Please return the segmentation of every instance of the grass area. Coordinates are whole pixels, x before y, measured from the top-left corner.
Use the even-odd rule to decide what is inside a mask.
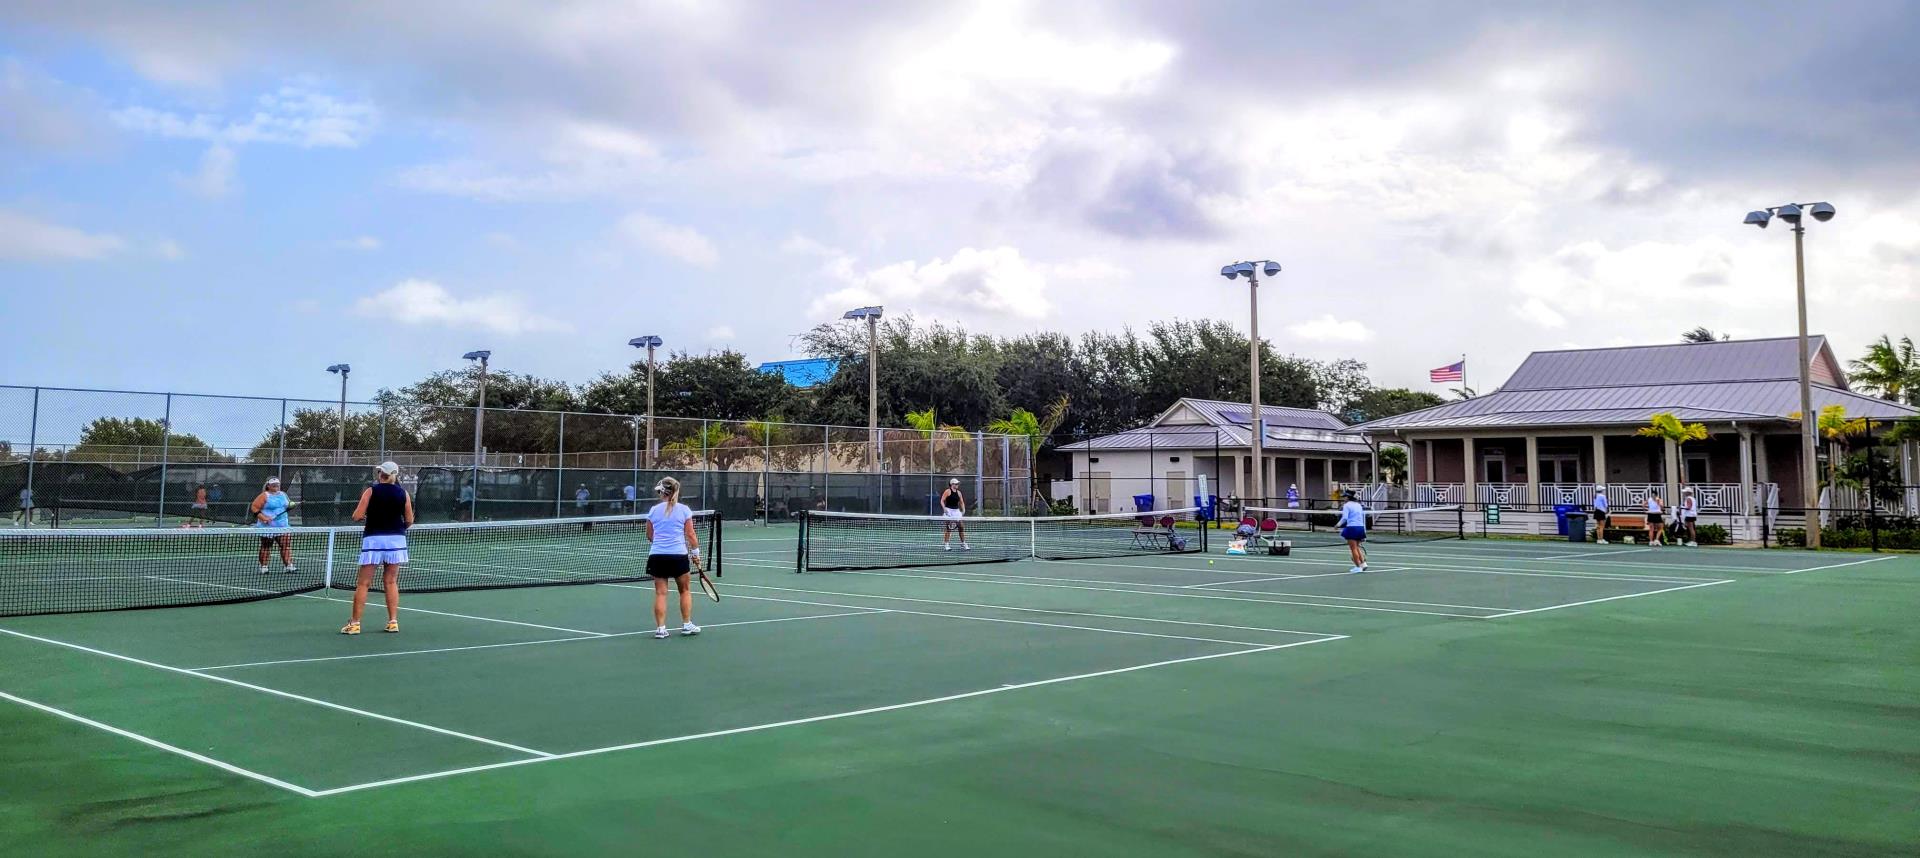
[[[651,640],[643,591],[624,584],[410,597],[402,635],[330,635],[345,611],[332,593],[221,607],[0,619],[0,692],[96,721],[90,726],[19,702],[0,704],[0,842],[33,844],[33,855],[473,854],[918,855],[1882,855],[1914,852],[1920,827],[1920,558],[1480,542],[1379,547],[1376,576],[1338,576],[1339,552],[1311,548],[1292,558],[1195,556],[793,575],[791,529],[729,529],[725,602],[697,605],[709,630],[698,639]],[[101,729],[106,724],[325,795],[309,797]]]

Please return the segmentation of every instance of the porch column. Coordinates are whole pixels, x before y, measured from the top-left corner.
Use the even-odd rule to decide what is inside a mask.
[[[1225,457],[1228,464],[1226,471],[1216,478],[1219,484],[1216,489],[1216,493],[1223,497],[1231,496],[1244,497],[1244,482],[1241,472],[1241,458],[1236,454],[1232,454]],[[1230,473],[1234,478],[1230,484],[1225,478],[1225,473]]]
[[[1537,436],[1529,434],[1524,437],[1525,462],[1527,467],[1528,503],[1532,505],[1541,503],[1538,449]]]
[[[1767,447],[1767,436],[1763,433],[1754,437],[1756,455],[1755,470],[1757,481],[1763,483],[1771,482],[1769,459]]]
[[[1334,477],[1333,460],[1331,456],[1322,460],[1323,484],[1328,495],[1331,496],[1335,493],[1336,485]]]
[[[1753,514],[1753,479],[1752,434],[1748,428],[1739,428],[1738,432],[1740,483],[1741,500],[1738,508],[1742,515],[1749,516]]]
[[[1369,455],[1367,477],[1366,483],[1370,484],[1385,482],[1380,472],[1379,457],[1379,441],[1369,441]]]
[[[1597,484],[1604,484],[1609,483],[1606,456],[1605,435],[1596,433],[1592,437],[1593,447],[1594,473],[1592,481]]]
[[[1424,479],[1417,479],[1416,482],[1433,483],[1435,474],[1433,441],[1429,439],[1422,442],[1425,450],[1424,465]]]
[[[1460,503],[1477,503],[1477,464],[1475,460],[1475,445],[1473,436],[1464,436],[1462,440],[1463,470],[1463,498]]]
[[[1306,470],[1306,457],[1296,457],[1294,461],[1294,477],[1292,482],[1299,487],[1303,507],[1307,506],[1311,498],[1307,485]]]
[[[1664,477],[1662,481],[1663,493],[1667,505],[1677,505],[1678,501],[1680,476],[1679,470],[1680,466],[1679,445],[1671,439],[1664,439],[1663,444]]]

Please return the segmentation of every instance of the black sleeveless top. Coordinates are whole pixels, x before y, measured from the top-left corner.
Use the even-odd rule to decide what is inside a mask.
[[[959,489],[956,487],[950,487],[943,495],[942,502],[943,506],[947,509],[962,509],[962,501]]]
[[[368,502],[363,536],[404,535],[407,531],[405,512],[407,497],[405,489],[394,483],[376,483],[371,486],[371,495]]]

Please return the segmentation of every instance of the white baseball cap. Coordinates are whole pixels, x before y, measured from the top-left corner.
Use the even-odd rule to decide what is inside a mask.
[[[279,477],[276,476],[267,478],[265,485],[278,485],[282,482]]]
[[[376,466],[376,470],[380,473],[390,476],[397,476],[400,467],[394,461],[384,461]]]
[[[951,478],[948,484],[956,486],[959,485],[961,481],[957,478]]]

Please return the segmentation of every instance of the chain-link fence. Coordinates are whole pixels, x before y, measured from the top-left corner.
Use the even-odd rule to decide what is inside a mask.
[[[103,527],[244,524],[267,478],[279,478],[290,496],[296,525],[344,525],[378,461],[397,461],[422,522],[568,517],[645,511],[660,477],[679,479],[684,502],[737,519],[781,520],[808,509],[926,514],[951,480],[959,480],[972,508],[982,514],[1024,514],[1030,510],[1031,460],[1027,438],[947,430],[931,432],[799,424],[447,406],[0,386],[0,508],[15,526]]]

